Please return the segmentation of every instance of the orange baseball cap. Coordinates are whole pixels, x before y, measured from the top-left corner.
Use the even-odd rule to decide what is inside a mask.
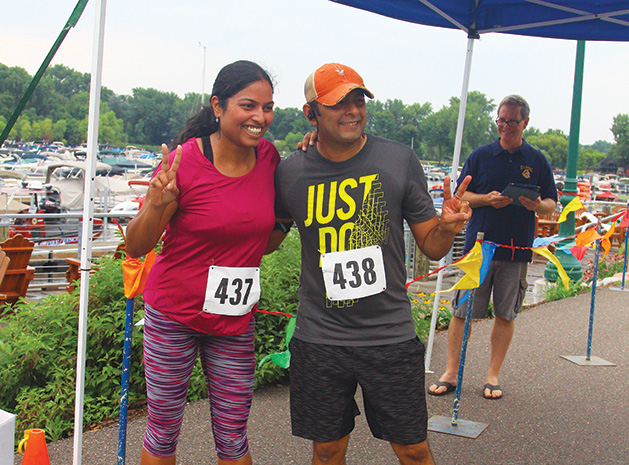
[[[350,92],[355,89],[361,89],[370,98],[374,98],[373,94],[365,87],[363,80],[357,72],[348,66],[337,63],[328,63],[315,70],[306,80],[304,88],[305,97],[307,102],[311,102],[315,100],[321,104],[327,106],[333,106],[340,102]]]

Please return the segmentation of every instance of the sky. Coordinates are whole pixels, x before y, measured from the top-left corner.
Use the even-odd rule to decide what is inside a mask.
[[[467,40],[465,32],[406,23],[324,0],[177,0],[108,0],[106,6],[102,84],[118,94],[131,94],[134,87],[154,88],[184,96],[187,92],[209,93],[218,70],[227,64],[240,59],[254,60],[269,71],[276,81],[274,100],[279,107],[300,107],[304,104],[303,83],[309,74],[325,62],[340,62],[355,68],[378,100],[401,99],[405,104],[430,102],[434,112],[447,105],[451,96],[461,97]],[[576,51],[576,41],[531,38],[502,34],[484,34],[474,45],[469,89],[482,92],[497,104],[506,94],[517,93],[526,98],[531,106],[530,125],[541,130],[559,129],[569,134]],[[607,42],[586,42],[580,142],[589,145],[598,140],[614,141],[610,129],[615,115],[629,112],[629,43]],[[1,7],[3,22],[0,32],[0,64],[24,67],[32,76],[36,72],[76,5],[76,0],[6,0]],[[91,0],[76,27],[71,30],[52,62],[91,73],[95,23],[95,0]]]

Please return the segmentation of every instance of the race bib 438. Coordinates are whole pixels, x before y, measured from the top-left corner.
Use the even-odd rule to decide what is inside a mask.
[[[386,279],[381,246],[372,246],[359,249],[321,254],[321,266],[327,295],[330,301],[357,299],[377,294],[386,290]]]

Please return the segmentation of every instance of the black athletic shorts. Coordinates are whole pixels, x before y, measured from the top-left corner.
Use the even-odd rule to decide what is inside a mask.
[[[427,439],[427,413],[425,395],[424,362],[425,346],[416,338],[401,343],[379,346],[355,347],[314,344],[293,338],[290,343],[291,358],[290,375],[290,404],[293,435],[319,442],[335,441],[349,434],[354,429],[354,419],[360,412],[354,398],[359,383],[363,392],[365,414],[374,437],[400,444],[417,444]]]

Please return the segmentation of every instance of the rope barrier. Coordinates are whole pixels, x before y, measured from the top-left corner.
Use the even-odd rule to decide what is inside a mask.
[[[557,240],[550,242],[538,247],[533,247],[517,246],[513,245],[513,238],[511,245],[500,244],[490,241],[484,241],[499,247],[506,248],[512,250],[512,255],[514,254],[516,249],[521,250],[531,250],[556,244],[568,240],[576,238],[579,235],[584,233],[585,231],[579,233],[576,233],[570,236],[558,238]],[[460,258],[452,263],[438,268],[414,279],[406,284],[406,288],[408,289],[410,285],[424,278],[431,276],[450,266],[455,265],[464,259],[472,251],[470,250]],[[610,223],[618,221],[626,212],[622,211],[612,217],[604,223]],[[586,230],[586,231],[595,230],[596,226],[587,230]]]
[[[279,315],[284,316],[289,318],[293,318],[296,316],[294,315],[278,311],[271,311],[260,309],[256,309],[257,312],[273,315]]]

